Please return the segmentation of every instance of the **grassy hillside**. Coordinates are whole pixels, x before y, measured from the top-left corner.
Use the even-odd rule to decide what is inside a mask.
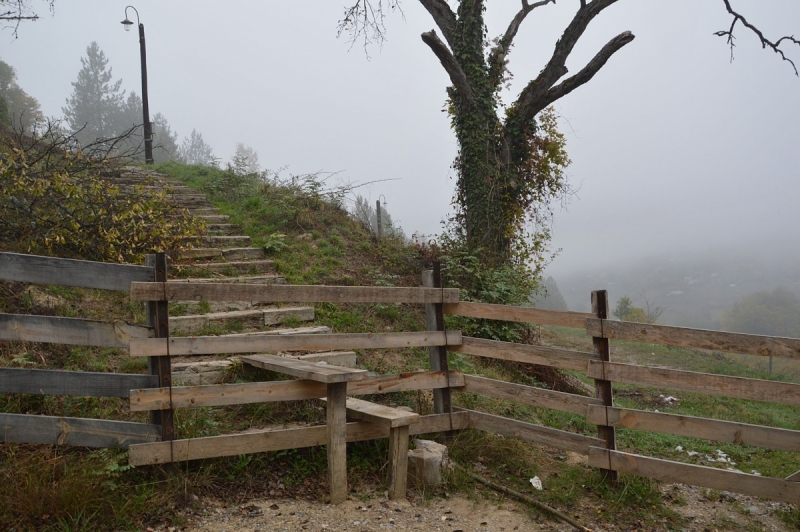
[[[318,500],[326,493],[324,447],[182,463],[177,467],[127,469],[124,453],[26,445],[0,445],[0,528],[23,530],[111,530],[180,525],[185,511],[196,506],[197,496],[213,496],[239,502],[252,497],[285,495]],[[276,261],[278,271],[291,284],[418,286],[428,252],[391,237],[377,241],[345,211],[343,190],[328,190],[318,177],[264,179],[211,169],[170,164],[160,168],[205,194]],[[587,524],[630,530],[680,530],[689,524],[677,509],[681,498],[667,499],[657,482],[625,475],[617,486],[606,485],[579,455],[468,430],[448,444],[456,462],[519,491],[531,493],[529,478],[540,476],[546,489],[532,495]],[[800,409],[743,401],[719,399],[615,384],[618,405],[800,429]],[[33,291],[17,283],[0,283],[0,311],[143,321],[143,308],[120,294],[42,286]],[[800,468],[798,455],[633,431],[619,431],[619,448],[658,457],[713,465],[705,457],[722,450],[744,471],[759,470],[763,475],[786,476]],[[178,411],[177,438],[195,437],[290,424],[324,422],[324,413],[315,400]],[[797,365],[780,366],[770,378],[758,361],[727,355],[612,341],[612,358],[680,368],[800,382]],[[143,363],[115,350],[0,342],[0,364],[12,367],[83,369],[89,371],[146,372]],[[316,304],[316,322],[339,332],[413,331],[425,329],[422,306],[333,304]],[[140,420],[145,416],[130,413],[124,400],[40,397],[7,394],[0,397],[1,411]],[[455,394],[454,405],[592,435],[597,431],[580,416],[467,394]],[[386,441],[348,444],[348,479],[358,498],[383,492]],[[549,388],[524,366],[451,353],[451,367],[472,374]],[[359,352],[359,364],[376,373],[395,373],[427,368],[428,355],[425,349],[386,349]],[[591,350],[591,340],[580,330],[546,327],[531,340],[547,344]],[[386,404],[409,406],[424,414],[432,411],[430,392],[410,392],[370,397]],[[441,490],[421,497],[460,492],[479,499],[496,497],[456,471]],[[275,379],[280,376],[239,367],[227,374],[228,382]],[[741,520],[714,523],[718,530],[756,530],[757,520],[742,513]],[[676,395],[681,401],[671,406],[659,406],[658,394]],[[202,332],[216,334],[239,330],[235,323]],[[723,496],[706,489],[708,504],[716,504]],[[786,509],[785,520],[798,525],[798,515]],[[674,450],[677,446],[700,453],[692,457]],[[531,511],[532,520],[550,520]],[[572,375],[590,384],[582,374]]]

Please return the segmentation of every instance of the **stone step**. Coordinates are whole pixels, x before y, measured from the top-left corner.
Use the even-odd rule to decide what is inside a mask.
[[[206,224],[223,224],[227,222],[231,218],[227,215],[209,214],[205,214],[201,215],[196,215],[196,217],[206,222]]]
[[[189,213],[195,216],[210,215],[217,215],[219,211],[214,207],[198,207],[194,208],[189,208]]]
[[[319,325],[321,326],[314,326],[291,328],[275,329],[271,330],[242,333],[227,334],[222,336],[234,336],[238,337],[247,336],[287,336],[307,334],[330,334],[332,331],[331,327]]]
[[[256,284],[260,285],[273,284],[285,284],[286,280],[282,275],[271,275],[248,276],[230,277],[193,278],[181,279],[169,279],[168,282],[175,283],[198,283],[203,284],[214,283],[237,284]]]
[[[248,236],[236,235],[238,236],[218,235],[206,235],[200,237],[200,242],[204,245],[217,247],[216,246],[231,248],[238,246],[244,247],[249,246],[251,242],[251,238]]]
[[[174,265],[170,266],[171,271],[175,272],[178,267],[180,272],[195,277],[211,276],[215,273],[234,276],[238,274],[254,274],[275,273],[275,265],[273,260],[256,260],[254,261],[239,261],[212,263],[204,263],[188,265]]]
[[[236,235],[241,233],[241,229],[238,225],[234,224],[224,223],[206,223],[206,229],[210,234],[222,236],[223,235],[231,236]]]
[[[226,249],[214,248],[194,248],[190,250],[179,251],[177,254],[177,260],[217,259],[230,261],[253,260],[265,259],[266,254],[263,248],[230,248]]]
[[[169,317],[169,328],[171,333],[176,332],[188,333],[202,328],[211,324],[221,324],[233,322],[256,326],[262,326],[277,325],[291,319],[303,321],[314,321],[314,307],[283,307],[274,308],[243,310],[183,316]]]

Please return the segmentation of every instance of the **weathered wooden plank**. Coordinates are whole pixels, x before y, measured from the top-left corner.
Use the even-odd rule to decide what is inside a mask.
[[[296,302],[402,303],[452,303],[458,301],[459,289],[448,289],[413,287],[373,287],[306,285],[243,285],[218,283],[198,284],[169,283],[166,287],[159,283],[132,283],[131,288],[131,300],[155,300],[182,301],[188,300],[209,301]]]
[[[149,375],[47,370],[12,368],[0,368],[0,393],[15,393],[53,395],[77,396],[116,397],[128,397],[131,389],[158,386],[158,380],[154,377]]]
[[[444,312],[447,314],[478,318],[507,321],[561,326],[577,328],[586,328],[586,318],[594,318],[594,314],[586,313],[542,310],[530,307],[520,307],[492,304],[469,302],[459,302],[444,304]]]
[[[785,480],[795,482],[800,482],[800,471],[798,471],[788,476]]]
[[[519,402],[566,412],[570,412],[585,416],[589,405],[599,405],[603,403],[598,399],[511,383],[470,375],[464,375],[465,385],[462,391],[484,395],[491,397]]]
[[[623,322],[608,320],[591,319],[586,322],[587,333],[593,336],[676,346],[763,356],[770,356],[800,359],[800,339],[764,336],[686,328],[660,325],[651,325],[632,322]]]
[[[609,309],[608,294],[606,290],[596,290],[591,292],[592,311],[598,319],[606,320],[609,316]],[[595,397],[601,400],[605,407],[613,407],[613,394],[612,383],[606,376],[595,380]],[[596,336],[592,337],[593,350],[603,362],[610,362],[611,351],[609,339]],[[605,449],[616,450],[616,429],[603,423],[597,424],[598,437],[605,441]],[[618,479],[618,472],[611,469],[601,469],[601,473],[607,482],[615,483]]]
[[[457,345],[461,343],[461,331],[436,332],[438,331],[425,332],[331,334],[297,335],[293,336],[201,337],[187,337],[164,339],[131,339],[130,354],[134,356],[157,356],[169,354],[170,356],[270,352],[287,351],[392,348],[423,347],[433,345]]]
[[[441,303],[429,303],[424,306],[427,331],[445,331],[444,311]],[[435,371],[449,370],[448,350],[442,346],[428,346],[430,370]],[[449,388],[433,389],[433,401],[434,413],[438,414],[452,412],[452,393]],[[440,261],[434,261],[433,270],[423,270],[422,275],[422,283],[425,288],[442,288],[441,265]]]
[[[390,500],[400,500],[405,499],[407,483],[408,447],[409,433],[409,425],[404,425],[390,429],[389,440],[388,483],[388,495]]]
[[[152,269],[144,266],[95,262],[11,253],[0,253],[0,280],[31,283],[123,291],[129,291],[131,282],[150,282],[154,280]]]
[[[759,447],[776,450],[800,452],[800,431],[768,427],[734,422],[655,412],[591,405],[588,409],[587,422],[593,424],[656,432]]]
[[[701,393],[712,395],[794,405],[800,404],[800,385],[788,383],[685,371],[662,368],[645,367],[625,364],[591,361],[588,370],[588,375],[592,378],[600,378],[604,375],[610,381],[619,382]]]
[[[132,444],[160,441],[160,427],[150,424],[92,419],[16,414],[0,413],[0,441],[8,443],[27,443],[92,447],[103,447],[126,448]]]
[[[601,439],[543,426],[536,425],[489,414],[468,410],[471,427],[507,437],[512,437],[524,441],[542,444],[583,454],[588,454],[590,446],[606,445]]]
[[[393,428],[405,426],[419,422],[419,414],[405,411],[359,399],[353,398],[347,398],[346,405],[347,411],[353,418],[384,425]]]
[[[796,504],[800,503],[800,483],[708,467],[658,459],[595,447],[589,450],[589,465],[593,467],[608,468],[618,471],[657,479],[665,482],[686,484],[734,492]]]
[[[591,353],[555,348],[513,343],[469,337],[462,337],[460,345],[448,344],[448,351],[504,360],[585,371],[587,364],[590,360],[600,360],[599,355]]]
[[[312,381],[276,381],[230,384],[144,389],[132,389],[130,393],[130,407],[132,411],[142,411],[169,408],[171,399],[173,408],[183,408],[300,400],[312,399],[324,397],[326,392],[324,384]],[[348,394],[353,395],[378,394],[448,387],[448,378],[450,387],[459,387],[464,385],[464,375],[457,371],[450,371],[448,375],[443,372],[425,372],[369,377],[348,383]]]
[[[227,456],[324,445],[327,440],[327,426],[321,426],[294,429],[254,431],[246,433],[134,445],[130,447],[129,464],[136,466]],[[409,434],[413,435],[434,433],[465,428],[469,425],[468,412],[422,416],[419,423],[409,426]],[[366,422],[347,423],[347,442],[361,441],[388,437],[389,431],[388,427]]]
[[[348,368],[304,361],[296,359],[271,355],[260,354],[251,356],[241,357],[242,362],[271,371],[328,384],[336,382],[345,382],[362,379],[367,376],[367,371],[362,369]]]
[[[345,501],[347,496],[347,475],[346,452],[347,433],[346,420],[346,398],[347,382],[328,383],[326,396],[327,400],[326,421],[327,427],[327,458],[330,499],[330,504],[338,504]]]
[[[108,322],[75,318],[48,316],[5,314],[0,313],[0,340],[6,340],[111,347],[128,348],[131,339],[136,338],[142,339],[153,337],[152,329],[138,325],[129,324],[120,320]]]
[[[153,328],[154,338],[169,338],[169,310],[167,301],[147,301],[146,305],[147,325]],[[167,356],[158,356],[148,358],[148,372],[158,378],[158,387],[172,387],[172,373],[171,358]],[[162,439],[168,441],[175,438],[174,411],[170,405],[163,410],[149,411],[149,421],[160,426]],[[168,267],[166,253],[160,252],[153,254],[148,254],[145,258],[145,265],[154,269],[154,281],[166,284]]]

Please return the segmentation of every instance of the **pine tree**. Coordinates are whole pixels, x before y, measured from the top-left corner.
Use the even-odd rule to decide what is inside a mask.
[[[33,97],[27,94],[17,83],[16,71],[13,67],[0,60],[0,97],[5,101],[5,121],[0,121],[12,127],[16,130],[29,132],[38,124],[44,122],[44,116],[40,108],[39,102]]]
[[[154,163],[157,164],[180,159],[180,149],[177,143],[178,137],[177,133],[173,132],[165,116],[160,113],[156,113],[152,119],[153,131],[153,151]]]
[[[212,148],[204,141],[200,133],[193,129],[189,138],[185,137],[180,149],[180,159],[188,164],[197,165],[212,166],[216,167],[218,163],[218,159],[213,154]]]
[[[69,126],[83,144],[88,144],[99,138],[106,138],[116,136],[120,118],[119,114],[125,103],[125,91],[121,89],[122,80],[112,81],[112,69],[108,66],[108,59],[94,40],[87,48],[87,58],[81,58],[82,67],[78,74],[77,81],[72,83],[74,92],[66,101],[67,105],[62,110]]]

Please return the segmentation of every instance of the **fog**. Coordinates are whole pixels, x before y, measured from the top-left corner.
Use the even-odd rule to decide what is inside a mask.
[[[603,13],[587,31],[568,64],[573,74],[612,36],[630,29],[637,39],[617,53],[591,82],[556,103],[572,164],[568,173],[576,193],[555,214],[552,248],[561,250],[546,271],[559,282],[583,272],[599,274],[650,257],[718,256],[730,252],[762,260],[796,260],[800,222],[799,136],[800,82],[789,63],[762,47],[754,36],[739,27],[733,63],[724,40],[711,34],[731,25],[721,1],[682,0],[639,2],[626,0]],[[358,191],[374,200],[383,194],[390,214],[406,233],[436,233],[450,209],[454,180],[450,166],[457,149],[444,107],[448,76],[418,36],[435,25],[418,3],[403,2],[404,17],[396,14],[387,19],[388,41],[367,51],[336,36],[343,9],[341,2],[158,2],[151,0],[135,4],[147,31],[150,113],[163,112],[182,140],[195,127],[223,160],[229,159],[239,141],[257,149],[262,167],[293,172],[340,171],[339,178],[352,182],[381,181]],[[60,116],[88,43],[96,39],[126,90],[141,92],[137,33],[122,31],[125,2],[59,1],[52,16],[41,1],[39,21],[21,25],[18,40],[7,29],[0,34],[0,57],[17,69],[20,86],[39,100],[46,115]],[[514,79],[504,100],[509,102],[542,67],[577,2],[539,8],[526,20],[509,57]],[[771,38],[800,32],[800,4],[792,0],[738,0],[734,5]],[[490,38],[501,33],[520,2],[487,5]],[[793,47],[788,54],[800,63],[800,46]]]

